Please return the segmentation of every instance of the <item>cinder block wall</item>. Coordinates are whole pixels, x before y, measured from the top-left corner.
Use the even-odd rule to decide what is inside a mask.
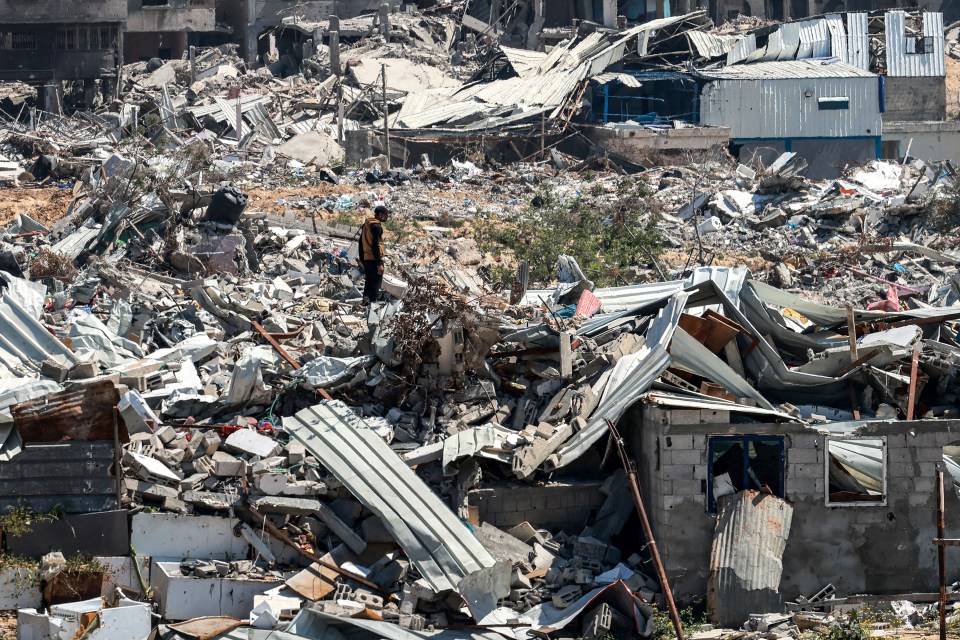
[[[785,495],[794,507],[793,521],[783,560],[781,591],[785,600],[811,595],[830,582],[840,594],[933,592],[937,590],[936,550],[930,541],[936,536],[935,473],[945,445],[960,443],[960,421],[888,422],[864,426],[854,436],[870,438],[887,437],[887,500],[884,506],[826,506],[825,469],[826,434],[794,425],[758,424],[731,424],[725,412],[667,411],[651,407],[632,411],[623,422],[621,432],[629,433],[634,454],[638,461],[647,508],[672,587],[681,601],[705,596],[716,516],[707,513],[706,493],[708,438],[712,435],[783,435],[785,450]],[[960,537],[960,504],[948,474],[946,482],[947,537]],[[960,571],[960,549],[948,549],[949,580],[956,580]]]
[[[467,498],[469,505],[479,507],[480,520],[502,528],[509,528],[528,520],[535,528],[543,528],[553,531],[563,531],[570,535],[578,535],[585,526],[589,517],[597,512],[606,498],[600,491],[601,483],[588,481],[557,481],[543,486],[532,486],[516,484],[500,484],[470,491]]]
[[[946,119],[946,83],[944,77],[888,77],[884,77],[885,110],[882,117],[884,121],[921,121],[942,120]]]

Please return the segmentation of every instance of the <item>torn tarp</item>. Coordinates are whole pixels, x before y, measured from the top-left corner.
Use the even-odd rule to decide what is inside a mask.
[[[26,309],[7,294],[2,294],[0,298],[0,366],[0,377],[20,377],[28,373],[38,372],[42,361],[50,359],[57,359],[72,366],[78,361],[73,352],[48,332],[44,326]],[[4,367],[12,372],[20,373],[5,373]]]
[[[335,387],[339,384],[350,381],[358,374],[372,364],[375,359],[373,356],[361,356],[350,358],[340,358],[328,356],[320,356],[309,362],[294,374],[297,377],[303,379],[305,385],[315,389]]]

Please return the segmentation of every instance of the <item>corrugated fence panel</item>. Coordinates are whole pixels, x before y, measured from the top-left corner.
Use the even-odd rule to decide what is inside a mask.
[[[868,31],[868,14],[864,12],[847,13],[848,50],[849,62],[851,65],[864,70],[869,70],[870,66],[870,57]]]
[[[941,13],[922,12],[923,38],[932,40],[932,50],[928,53],[916,53],[924,45],[915,38],[907,36],[906,29],[907,14],[903,11],[887,11],[886,19],[887,76],[895,77],[934,77],[945,76],[943,18]]]
[[[0,513],[22,502],[29,505],[37,512],[46,512],[58,507],[67,513],[81,513],[114,509],[118,507],[116,497],[117,489],[116,478],[110,473],[114,460],[114,447],[111,441],[34,444],[26,446],[22,452],[11,460],[0,464]]]
[[[713,540],[707,594],[708,607],[714,621],[725,626],[740,626],[753,612],[780,611],[782,606],[778,592],[783,568],[782,560],[792,521],[793,507],[782,499],[755,491],[744,491],[721,499],[721,510]]]

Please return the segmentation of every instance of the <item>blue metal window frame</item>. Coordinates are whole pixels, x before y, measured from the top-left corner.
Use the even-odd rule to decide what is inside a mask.
[[[750,480],[748,472],[749,466],[749,443],[754,442],[760,442],[766,444],[778,443],[778,486],[772,488],[776,497],[785,498],[785,452],[783,436],[763,435],[718,436],[708,436],[707,448],[707,512],[712,514],[717,512],[717,507],[713,492],[714,475],[713,471],[714,457],[714,443],[724,443],[741,444],[743,461],[742,459],[743,482],[744,486],[750,486]]]

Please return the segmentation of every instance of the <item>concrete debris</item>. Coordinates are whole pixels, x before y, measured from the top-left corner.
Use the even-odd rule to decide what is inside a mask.
[[[16,609],[21,640],[259,637],[276,631],[291,637],[649,638],[655,633],[655,612],[695,601],[720,628],[687,629],[689,639],[779,639],[857,624],[849,606],[884,601],[903,624],[922,628],[933,620],[933,546],[951,543],[930,516],[937,473],[960,491],[960,311],[960,184],[937,91],[943,54],[960,57],[960,28],[929,12],[837,13],[782,23],[742,17],[717,28],[706,10],[656,18],[637,4],[519,2],[374,3],[338,18],[306,2],[242,35],[210,13],[210,31],[183,29],[183,59],[161,60],[126,42],[132,64],[117,58],[120,27],[57,31],[57,52],[98,51],[96,78],[0,84],[0,611]],[[0,56],[15,70],[41,43],[0,32]],[[894,120],[911,109],[909,80],[934,103],[935,122]],[[775,90],[793,92],[774,106],[750,102]],[[203,0],[154,12],[207,11]]]

